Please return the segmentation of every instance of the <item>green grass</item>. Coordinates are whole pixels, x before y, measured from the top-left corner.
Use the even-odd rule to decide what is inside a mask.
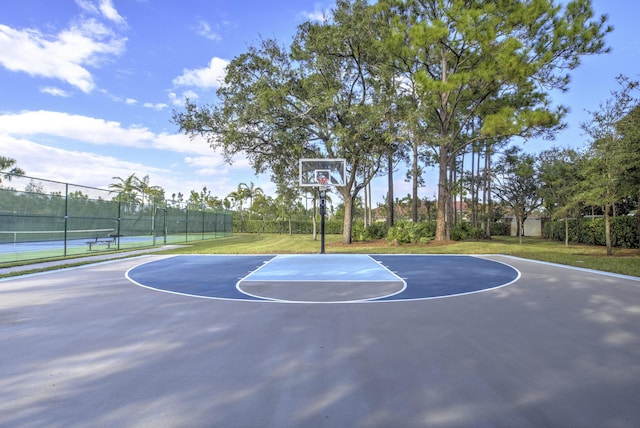
[[[495,254],[510,255],[528,259],[543,261],[640,277],[640,251],[636,249],[616,249],[613,256],[607,256],[605,247],[578,245],[572,245],[565,247],[563,243],[534,238],[524,238],[521,245],[516,237],[495,237],[491,240],[452,242],[432,242],[422,245],[389,245],[385,241],[357,242],[347,245],[341,244],[341,235],[326,235],[325,253],[392,254]],[[310,254],[320,253],[320,241],[312,239],[311,235],[249,234],[236,234],[231,237],[189,242],[174,249],[156,252],[155,254]],[[92,262],[88,260],[74,259],[64,266],[75,266]],[[31,264],[24,261],[11,263],[4,267]],[[58,260],[67,260],[62,258],[41,259],[36,262]],[[59,268],[59,267],[43,268],[32,271],[37,272]],[[0,277],[12,276],[15,274],[2,274]]]
[[[510,255],[530,259],[610,272],[640,277],[640,252],[636,249],[616,249],[613,256],[607,256],[605,247],[574,245],[565,248],[563,243],[534,238],[524,238],[522,245],[517,238],[507,237],[495,237],[491,240],[454,242],[432,242],[422,245],[390,245],[383,241],[361,242],[345,245],[341,244],[341,235],[327,235],[325,245],[325,253],[394,254],[497,254]],[[314,241],[310,235],[248,234],[235,234],[233,237],[194,242],[177,249],[170,250],[162,253],[177,254],[275,254],[320,253],[320,239]]]

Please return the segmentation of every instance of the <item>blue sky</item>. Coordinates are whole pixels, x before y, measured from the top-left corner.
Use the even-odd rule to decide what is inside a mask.
[[[253,182],[269,193],[275,191],[267,176],[255,176],[245,159],[239,158],[230,166],[202,140],[188,140],[170,121],[172,109],[180,109],[185,96],[200,102],[213,102],[227,63],[263,38],[276,38],[287,44],[301,22],[319,18],[334,5],[333,1],[297,0],[271,1],[221,0],[21,0],[0,2],[0,155],[11,157],[31,176],[106,188],[115,176],[126,177],[133,173],[141,178],[148,175],[152,185],[162,186],[168,194],[208,188],[215,196],[224,197],[242,182]],[[579,123],[587,119],[585,110],[595,110],[616,86],[614,78],[621,73],[635,79],[640,78],[640,35],[637,29],[640,6],[632,0],[593,0],[596,14],[607,13],[615,30],[606,39],[613,53],[583,59],[582,67],[572,73],[573,79],[569,93],[554,95],[554,100],[569,106],[568,127],[554,142],[526,142],[525,149],[535,152],[554,145],[582,148],[586,142],[579,129]],[[432,197],[435,193],[435,174],[429,173],[419,195]],[[400,197],[410,192],[410,185],[398,172],[394,195]],[[374,181],[374,201],[381,201],[386,191],[386,178]]]

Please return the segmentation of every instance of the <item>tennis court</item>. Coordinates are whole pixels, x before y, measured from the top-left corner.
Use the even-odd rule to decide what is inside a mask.
[[[53,231],[0,231],[0,263],[9,263],[21,261],[42,259],[50,257],[65,257],[101,253],[116,250],[124,250],[161,245],[181,243],[209,238],[211,239],[224,237],[224,233],[209,232],[205,234],[201,233],[167,235],[163,236],[143,235],[124,236],[118,235],[116,229],[90,229],[88,230]]]
[[[101,263],[0,281],[0,426],[261,427],[387,427],[549,426],[624,427],[640,426],[640,279],[501,256],[181,256],[154,255]]]

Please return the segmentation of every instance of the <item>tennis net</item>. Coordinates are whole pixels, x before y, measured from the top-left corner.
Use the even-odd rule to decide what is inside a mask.
[[[39,242],[46,244],[55,241],[65,241],[94,239],[114,237],[116,232],[115,229],[84,229],[82,230],[48,230],[26,231],[0,231],[0,243],[4,244],[11,243],[30,243],[34,244]]]

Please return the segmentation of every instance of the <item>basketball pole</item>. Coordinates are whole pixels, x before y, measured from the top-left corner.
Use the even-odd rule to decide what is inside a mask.
[[[326,203],[326,187],[321,185],[320,188],[320,204],[321,226],[321,245],[320,254],[325,254],[325,225]]]

